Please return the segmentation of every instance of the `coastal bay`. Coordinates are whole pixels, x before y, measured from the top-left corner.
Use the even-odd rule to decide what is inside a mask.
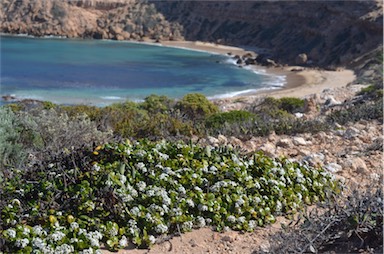
[[[114,65],[117,71],[109,80],[105,76],[102,95],[97,95],[96,86],[89,81],[90,75],[98,75],[89,73],[84,76],[84,72],[91,72],[90,68],[82,72],[82,66],[73,72],[75,76],[68,79],[62,77],[72,73],[66,73],[64,67],[52,74],[47,68],[45,76],[51,79],[41,81],[30,79],[23,79],[26,86],[32,86],[35,91],[39,91],[32,84],[41,88],[37,95],[27,89],[19,95],[7,90],[7,82],[11,79],[7,75],[7,55],[2,60],[4,67],[2,82],[3,83],[2,96],[13,96],[17,99],[27,99],[50,100],[58,103],[106,105],[115,101],[132,100],[139,100],[153,93],[166,95],[175,98],[180,98],[188,92],[199,92],[205,94],[209,99],[217,101],[221,104],[241,100],[249,103],[256,98],[265,96],[280,97],[292,96],[301,98],[321,92],[325,89],[344,87],[355,79],[354,71],[343,69],[332,71],[294,66],[265,67],[258,65],[238,65],[238,71],[234,66],[230,68],[230,62],[224,63],[235,56],[249,55],[254,56],[258,53],[237,47],[197,41],[166,41],[156,42],[152,40],[146,40],[142,42],[131,42],[126,45],[120,42],[103,42],[108,47],[137,48],[143,55],[133,56],[129,55],[125,61],[121,55],[119,60]],[[166,66],[164,59],[158,58],[160,62],[156,63],[157,50],[174,57],[174,64],[193,55],[195,60],[204,65],[202,69],[213,68],[209,75],[213,75],[211,81],[200,77],[206,75],[197,70],[196,74],[191,69],[191,60],[180,67],[195,77],[189,81],[186,75],[177,71],[172,75],[172,65]],[[141,78],[140,74],[143,69],[139,63],[137,67],[131,65],[134,69],[130,76],[125,76],[123,69],[129,59],[151,58],[144,54],[152,54],[151,63],[155,65],[164,65],[160,71],[171,74],[163,80],[155,78],[156,74],[150,72]],[[79,51],[77,60],[70,60],[81,65],[102,60]],[[116,82],[124,83],[133,77],[137,84],[133,84],[132,90],[128,90],[123,86],[117,85]],[[72,56],[64,56],[65,52],[52,48],[51,53],[57,58],[68,58]],[[52,38],[44,39],[27,38],[27,40],[41,40],[48,45]],[[90,40],[78,43],[91,46],[96,44]],[[70,93],[70,87],[77,87],[76,95]],[[64,64],[71,65],[68,59],[58,59]],[[28,68],[24,67],[26,69],[20,71],[20,75],[25,76]],[[157,87],[150,87],[154,80],[159,83]],[[225,82],[224,90],[218,86],[221,82]],[[184,51],[170,52],[167,48]],[[221,70],[222,65],[232,73]],[[150,53],[144,51],[148,45]],[[69,44],[78,42],[70,39]],[[59,86],[64,86],[64,90],[57,94],[63,87]],[[154,77],[148,79],[148,75],[152,75]],[[51,90],[55,85],[59,85],[55,89]],[[239,82],[246,82],[239,86]],[[253,81],[251,85],[244,85]],[[13,86],[21,80],[14,82]],[[117,66],[120,60],[121,66]],[[118,80],[112,80],[118,76]],[[62,41],[62,39],[52,39]],[[210,83],[214,80],[215,84]],[[107,55],[104,60],[108,59]]]

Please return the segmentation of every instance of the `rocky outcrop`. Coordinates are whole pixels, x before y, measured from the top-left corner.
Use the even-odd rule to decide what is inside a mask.
[[[127,40],[131,39],[136,40],[140,40],[144,38],[161,39],[177,39],[181,38],[181,27],[174,23],[167,22],[163,15],[157,11],[154,5],[132,0],[94,1],[65,1],[53,0],[49,1],[43,0],[3,0],[0,6],[0,31],[5,33],[20,34],[28,34],[38,36],[45,36],[49,35],[58,36],[63,36],[71,38],[87,38],[106,39]]]
[[[360,120],[362,121],[342,127],[335,126],[334,130],[312,134],[309,133],[297,134],[293,136],[271,134],[267,137],[253,137],[248,140],[240,140],[234,137],[227,138],[222,136],[214,137],[209,137],[206,139],[200,139],[199,143],[212,146],[229,145],[240,148],[244,151],[249,152],[261,151],[265,154],[274,157],[287,157],[291,160],[302,161],[316,167],[320,166],[339,177],[356,184],[370,183],[370,181],[383,176],[382,167],[383,146],[382,135],[382,122]]]

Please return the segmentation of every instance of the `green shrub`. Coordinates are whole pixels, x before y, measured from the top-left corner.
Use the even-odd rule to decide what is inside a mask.
[[[180,110],[180,112],[186,115],[188,119],[195,120],[202,120],[207,117],[219,111],[218,107],[208,100],[204,95],[195,93],[196,94],[188,94],[184,96],[181,100],[177,102],[175,108],[179,110]]]
[[[266,97],[260,104],[251,106],[253,107],[252,111],[256,113],[269,115],[273,116],[276,112],[281,110],[292,114],[298,112],[302,110],[304,106],[304,100],[298,98],[292,97],[285,97],[278,99],[277,99],[270,97]]]
[[[146,97],[143,103],[142,102],[139,106],[146,111],[151,114],[162,113],[166,113],[170,111],[174,103],[174,101],[165,96],[151,95],[147,97]]]
[[[208,117],[205,122],[207,127],[210,128],[219,128],[225,124],[226,123],[232,124],[233,123],[241,123],[245,121],[248,121],[255,117],[255,115],[247,111],[239,110],[234,110],[232,111],[226,112],[216,113]]]
[[[280,99],[279,100],[280,104],[279,108],[280,108],[290,113],[294,113],[302,111],[304,106],[304,100],[302,99],[297,98],[293,97],[284,97]]]
[[[49,101],[43,101],[42,103],[43,109],[50,110],[48,109],[52,109],[56,107],[57,107],[57,105]]]
[[[102,109],[102,113],[108,126],[113,130],[115,134],[125,138],[130,137],[138,137],[144,134],[143,130],[150,120],[147,111],[139,108],[137,103],[131,102],[125,102],[111,105]]]
[[[359,95],[366,96],[373,99],[382,99],[383,97],[383,85],[378,83],[375,84],[377,85],[370,85],[364,88],[359,92],[356,94]]]
[[[6,165],[14,165],[19,163],[25,159],[26,153],[22,148],[23,146],[20,139],[21,133],[23,127],[18,118],[16,114],[10,109],[6,107],[0,107],[0,172],[4,167]]]
[[[328,115],[326,121],[330,123],[335,123],[344,124],[348,122],[356,122],[360,120],[369,120],[376,119],[382,122],[383,116],[383,99],[375,101],[368,101],[348,108],[335,111]]]
[[[22,123],[24,130],[20,135],[20,141],[23,145],[23,149],[29,151],[40,154],[40,156],[46,156],[50,155],[55,156],[65,151],[76,149],[82,147],[89,147],[107,142],[111,137],[111,132],[102,132],[98,130],[96,124],[89,119],[85,114],[75,116],[71,118],[66,114],[58,112],[53,109],[48,110],[38,110],[38,112],[21,112],[19,115],[20,122]]]
[[[65,113],[71,118],[77,117],[78,115],[82,115],[84,114],[88,116],[91,121],[97,121],[99,122],[103,118],[102,109],[98,107],[86,105],[73,105],[69,106],[60,106],[60,110],[61,110]]]
[[[93,152],[80,151],[43,163],[23,172],[15,169],[6,180],[0,199],[2,214],[0,232],[5,242],[1,250],[8,253],[22,252],[28,253],[43,247],[57,252],[64,246],[72,252],[100,248],[102,242],[110,250],[124,248],[131,241],[138,246],[146,247],[156,242],[156,238],[162,235],[188,231],[205,226],[213,226],[218,232],[228,228],[244,231],[253,231],[256,227],[275,222],[275,215],[293,213],[306,205],[326,198],[329,193],[340,193],[339,185],[330,174],[320,169],[283,159],[273,159],[260,154],[241,156],[229,147],[213,148],[181,143],[160,142],[154,143],[143,141],[132,143],[128,141],[123,143],[112,143],[97,147]]]

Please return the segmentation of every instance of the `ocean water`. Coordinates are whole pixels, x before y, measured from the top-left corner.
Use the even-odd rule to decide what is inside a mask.
[[[50,101],[63,104],[86,104],[102,106],[119,101],[132,100],[141,100],[150,94],[164,95],[174,98],[180,98],[189,93],[201,93],[211,98],[220,98],[229,97],[262,89],[274,89],[284,85],[284,76],[276,76],[237,67],[229,57],[211,53],[137,43],[114,41],[88,40],[76,40],[52,38],[33,38],[17,36],[1,36],[0,96],[11,95],[17,98],[27,98]]]

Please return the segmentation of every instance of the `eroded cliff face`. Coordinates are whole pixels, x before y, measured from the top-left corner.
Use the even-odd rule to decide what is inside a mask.
[[[382,1],[370,1],[365,1],[234,1],[228,2],[206,1],[153,1],[158,9],[165,15],[168,20],[180,23],[184,29],[184,37],[189,40],[199,40],[217,42],[228,44],[252,46],[269,49],[273,58],[283,63],[295,64],[296,56],[301,53],[307,54],[309,60],[316,65],[324,66],[335,65],[345,65],[357,56],[373,49],[382,43],[383,28]]]
[[[107,39],[128,40],[130,39],[139,40],[146,37],[153,39],[168,39],[172,38],[181,39],[180,35],[181,27],[176,24],[166,21],[163,15],[157,11],[154,5],[140,2],[135,0],[73,1],[49,0],[2,0],[0,7],[0,31],[5,33],[20,34],[28,34],[38,36],[50,35],[59,36],[65,36],[71,38],[86,38]]]
[[[200,40],[239,46],[246,46],[265,49],[271,57],[281,63],[295,64],[304,58],[297,59],[298,55],[304,53],[309,62],[316,66],[348,66],[352,60],[382,45],[383,27],[383,8],[381,0],[347,1],[207,1],[179,1],[169,0],[161,1],[151,0],[147,1],[135,0],[83,0],[73,1],[51,0],[2,0],[0,6],[0,31],[7,33],[25,33],[38,36],[47,35],[59,35],[73,37],[122,40],[127,39],[139,40],[145,38],[164,40],[175,39]]]

